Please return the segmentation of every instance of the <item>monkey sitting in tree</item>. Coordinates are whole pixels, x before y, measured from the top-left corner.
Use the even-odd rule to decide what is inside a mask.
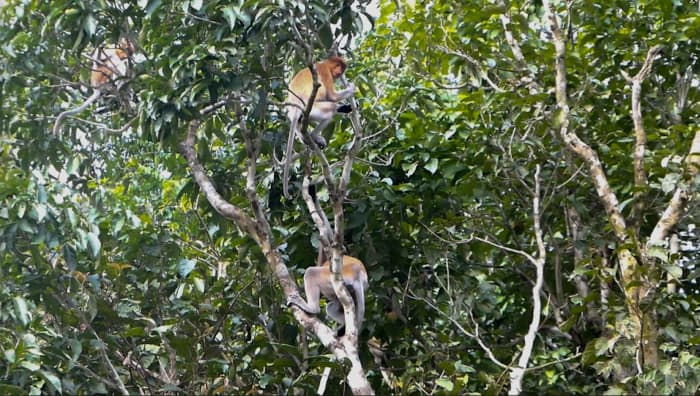
[[[337,333],[342,335],[345,322],[344,310],[333,288],[331,277],[330,261],[326,260],[322,265],[307,268],[304,277],[304,288],[308,303],[299,295],[291,296],[287,302],[288,306],[295,305],[307,313],[315,315],[320,312],[320,296],[323,295],[328,301],[326,311],[329,316],[341,325]],[[365,291],[368,287],[368,279],[365,266],[359,259],[347,255],[342,257],[342,279],[353,297],[358,334],[361,330],[365,311]]]
[[[323,149],[327,144],[321,133],[332,120],[334,115],[340,113],[351,113],[351,105],[340,105],[336,102],[355,96],[355,87],[352,83],[345,89],[335,92],[334,81],[341,77],[348,66],[342,57],[332,56],[327,59],[314,65],[320,85],[318,89],[308,118],[317,124],[311,133],[311,137],[318,146]],[[296,73],[289,84],[289,94],[286,103],[287,116],[290,122],[290,128],[287,143],[283,173],[283,192],[285,197],[289,198],[288,189],[289,169],[291,165],[291,160],[295,135],[300,133],[300,125],[301,119],[313,89],[313,76],[310,68],[304,68]]]
[[[91,58],[93,62],[91,70],[90,83],[93,93],[84,103],[73,109],[67,110],[59,114],[55,121],[53,131],[54,135],[58,135],[62,121],[67,117],[82,112],[99,98],[107,85],[113,84],[120,78],[125,76],[127,72],[129,63],[129,59],[135,52],[134,46],[128,39],[121,39],[118,46],[114,48],[101,47],[96,49]]]

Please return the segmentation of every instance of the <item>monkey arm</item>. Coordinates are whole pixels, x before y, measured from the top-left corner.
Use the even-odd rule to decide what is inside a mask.
[[[334,102],[337,102],[354,96],[356,88],[355,88],[354,84],[350,83],[347,88],[344,89],[337,92],[332,89],[326,90],[326,100]]]

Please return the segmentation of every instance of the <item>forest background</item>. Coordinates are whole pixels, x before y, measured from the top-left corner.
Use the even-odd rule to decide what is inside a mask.
[[[700,386],[700,306],[698,298],[698,188],[700,184],[699,2],[695,1],[497,1],[475,0],[394,1],[200,0],[7,0],[0,13],[0,394],[180,393],[185,394],[295,394],[316,392],[324,367],[331,367],[327,393],[373,391],[379,394],[530,394],[695,394]],[[308,151],[298,142],[289,200],[282,197],[280,160],[289,127],[282,108],[290,74],[338,49],[350,64],[345,77],[358,87],[353,117],[336,121],[327,131],[328,149]],[[342,248],[365,263],[369,278],[365,324],[357,342],[348,336],[341,345],[324,324],[284,304],[307,267],[315,264],[318,245],[331,234],[336,256]],[[137,46],[128,75],[87,111],[66,119],[58,135],[51,133],[58,114],[89,97],[90,54],[100,46],[113,46],[124,37]],[[303,193],[306,180],[315,183],[319,207],[332,220],[324,228]]]

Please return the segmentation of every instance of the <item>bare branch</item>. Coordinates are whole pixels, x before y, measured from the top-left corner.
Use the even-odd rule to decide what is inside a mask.
[[[555,88],[557,104],[559,111],[556,121],[559,125],[561,137],[570,149],[575,153],[585,162],[589,169],[592,181],[605,208],[608,219],[618,240],[623,241],[627,240],[627,226],[619,208],[619,201],[610,186],[597,153],[577,136],[575,132],[569,130],[569,122],[570,114],[567,96],[567,87],[565,62],[566,48],[564,32],[560,28],[558,18],[554,13],[549,0],[543,0],[546,18],[549,20],[552,32],[555,49]]]
[[[306,173],[302,185],[302,195],[312,218],[316,226],[319,231],[319,235],[322,245],[319,249],[323,249],[324,246],[330,246],[332,238],[333,238],[330,224],[326,215],[322,208],[321,208],[317,198],[310,193],[310,188],[311,184],[310,175],[311,170],[309,161],[307,161]]]
[[[506,92],[491,80],[486,72],[482,68],[478,61],[469,55],[461,51],[451,49],[445,46],[438,45],[437,48],[448,54],[454,55],[459,57],[465,60],[474,66],[478,70],[479,76],[485,80],[496,92],[502,93]],[[459,89],[457,88],[451,87],[448,89]]]
[[[226,201],[218,192],[203,167],[199,162],[194,148],[196,131],[201,124],[201,120],[196,119],[190,123],[187,135],[185,139],[180,146],[181,152],[187,161],[193,176],[203,193],[214,209],[227,219],[234,221],[239,228],[254,239],[258,245],[262,243],[261,236],[257,229],[254,220],[238,207]]]
[[[635,77],[631,78],[623,71],[621,71],[622,75],[632,84],[631,107],[631,115],[634,125],[636,141],[634,153],[634,177],[636,190],[635,193],[635,201],[633,217],[635,220],[637,231],[641,225],[645,204],[643,200],[643,192],[647,185],[647,177],[644,165],[644,158],[647,139],[646,133],[644,129],[643,120],[641,109],[641,90],[643,81],[651,74],[652,64],[661,50],[661,46],[655,46],[649,49],[646,58],[642,67]]]
[[[677,187],[667,207],[660,218],[650,236],[647,246],[664,243],[663,242],[671,230],[681,219],[683,211],[691,197],[691,192],[689,182],[681,182]],[[686,169],[688,180],[696,177],[700,172],[700,131],[697,131],[695,135],[688,155],[686,159]]]
[[[473,236],[473,240],[477,240],[490,245],[499,249],[513,253],[518,254],[524,257],[529,261],[534,264],[536,262],[536,258],[524,251],[511,248],[496,242],[494,242],[486,238],[479,237],[477,236]]]
[[[121,127],[119,128],[109,128],[106,124],[76,117],[72,117],[70,118],[80,122],[97,128],[97,130],[105,132],[109,134],[120,134],[124,133],[128,129],[129,129],[138,118],[138,117],[134,117]]]
[[[478,333],[478,324],[472,316],[472,321],[475,327],[475,332],[471,333],[467,330],[455,319],[441,310],[429,301],[424,298],[416,296],[411,292],[408,297],[425,303],[429,307],[449,321],[461,332],[471,338],[475,339],[479,345],[493,363],[502,368],[510,371],[511,368],[497,359],[489,347],[481,339]],[[471,315],[471,311],[469,311],[470,317]]]
[[[591,180],[606,211],[609,223],[618,240],[625,243],[628,238],[628,229],[621,212],[617,198],[610,186],[597,153],[577,136],[575,132],[569,130],[569,120],[570,116],[567,93],[565,58],[566,54],[566,39],[564,33],[560,27],[558,17],[549,0],[543,0],[543,7],[552,32],[555,55],[555,88],[558,111],[556,122],[559,126],[560,135],[570,150],[577,154],[588,166],[591,176]],[[623,246],[617,250],[617,257],[622,278],[622,288],[625,294],[628,311],[634,327],[633,333],[639,349],[643,351],[641,355],[643,360],[654,368],[658,363],[658,349],[657,332],[653,310],[643,312],[640,303],[641,298],[649,292],[650,288],[648,284],[639,283],[639,263],[628,247]]]
[[[546,256],[546,250],[542,235],[542,231],[540,221],[541,217],[540,212],[540,166],[537,164],[535,175],[535,192],[533,198],[533,225],[538,251],[537,257],[533,262],[536,268],[536,282],[532,289],[533,309],[531,322],[526,335],[522,352],[518,361],[518,366],[511,369],[510,375],[511,383],[509,394],[514,395],[519,395],[522,391],[522,382],[534,345],[534,341],[539,328],[541,313],[541,305],[540,294],[544,280],[544,268]]]
[[[58,136],[60,131],[60,127],[64,118],[80,113],[86,109],[101,96],[101,90],[96,88],[91,96],[87,99],[78,107],[61,112],[57,117],[54,124],[53,131],[54,136]]]

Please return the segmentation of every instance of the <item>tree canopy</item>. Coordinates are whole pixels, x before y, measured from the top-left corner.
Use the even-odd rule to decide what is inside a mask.
[[[0,2],[0,390],[4,394],[302,394],[306,393],[403,394],[693,394],[700,390],[699,210],[700,164],[700,4],[696,1],[456,1],[134,0],[6,0]],[[284,105],[292,73],[338,53],[349,63],[342,86],[352,81],[358,88],[348,117],[338,117],[324,133],[329,145],[323,150],[308,141],[308,124],[305,120],[292,162],[289,199],[282,195],[282,163],[289,130]],[[343,253],[362,259],[368,272],[367,308],[362,330],[349,325],[342,336],[327,315],[310,315],[286,303],[299,290],[305,267],[316,265],[318,248],[330,252],[335,270]],[[103,89],[97,101],[57,124],[58,114],[83,104],[94,91],[88,82],[98,51],[117,48],[122,39],[133,45],[125,73]],[[339,278],[333,279],[344,307],[353,304]]]

